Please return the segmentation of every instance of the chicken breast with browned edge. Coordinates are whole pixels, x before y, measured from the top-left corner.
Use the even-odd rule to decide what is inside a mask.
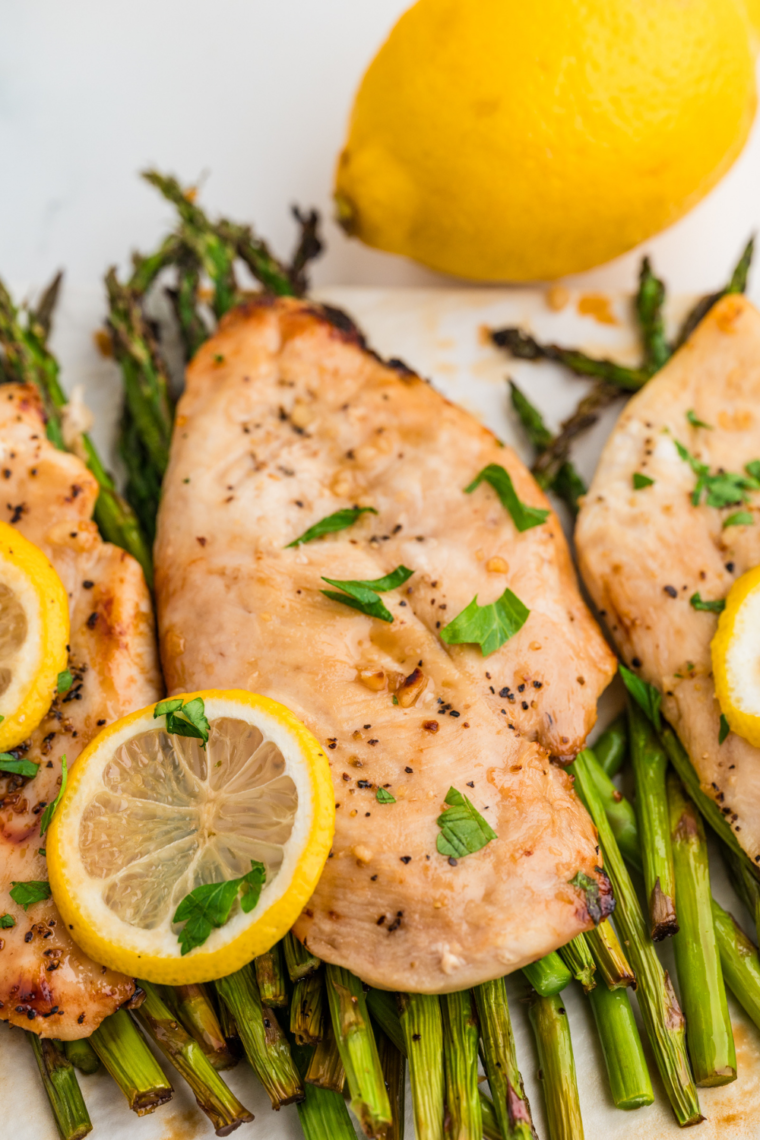
[[[264,693],[290,707],[327,747],[334,780],[337,823],[333,853],[295,931],[316,954],[386,988],[438,992],[461,989],[529,963],[591,925],[587,901],[597,916],[610,908],[593,827],[555,758],[572,759],[594,721],[597,696],[610,679],[615,663],[578,593],[565,542],[555,515],[521,534],[489,485],[463,490],[488,463],[508,469],[520,500],[540,509],[550,506],[517,457],[478,422],[404,367],[384,364],[318,306],[287,300],[260,300],[232,312],[190,365],[178,413],[160,513],[156,553],[156,585],[163,664],[170,692],[240,686]],[[476,645],[445,646],[439,631],[477,596],[481,606],[496,600],[508,586],[531,612],[520,631],[487,658]],[[438,819],[450,786],[467,796],[499,837],[458,861],[437,852]],[[324,578],[375,580],[403,565],[415,573],[401,588],[381,594],[394,620],[384,622],[323,596]],[[356,504],[374,508],[348,529],[293,548],[287,545],[325,516]],[[579,872],[600,884],[601,900],[571,884]],[[379,803],[381,789],[394,799]]]
[[[720,716],[712,674],[710,645],[718,620],[713,612],[695,609],[690,600],[697,593],[703,603],[724,599],[737,576],[760,563],[760,494],[751,491],[748,502],[711,506],[702,490],[698,506],[692,502],[698,478],[688,456],[710,472],[744,474],[745,464],[760,458],[760,313],[742,296],[728,296],[717,304],[678,353],[627,405],[608,441],[578,520],[576,542],[582,575],[626,663],[663,693],[662,709],[688,751],[704,792],[716,801],[751,860],[760,864],[760,751],[732,732],[719,744]],[[754,525],[723,525],[740,509],[754,517]],[[645,475],[654,482],[635,491],[633,474]]]
[[[44,806],[55,798],[61,785],[61,756],[71,768],[80,752],[104,725],[159,698],[160,687],[151,602],[140,567],[128,553],[103,542],[92,519],[98,483],[77,456],[58,451],[46,438],[44,415],[34,388],[10,383],[0,387],[0,474],[3,516],[48,555],[68,592],[71,621],[70,669],[75,680],[69,692],[57,697],[44,721],[15,752],[41,765],[32,779],[0,774],[0,913],[12,915],[16,925],[0,931],[0,1019],[46,1036],[67,1040],[88,1036],[106,1016],[118,1009],[134,992],[134,980],[94,963],[72,942],[52,900],[32,904],[26,912],[9,897],[12,881],[47,880],[46,860],[41,850],[40,821]]]

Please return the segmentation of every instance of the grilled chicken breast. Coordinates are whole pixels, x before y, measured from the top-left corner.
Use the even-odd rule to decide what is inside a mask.
[[[568,761],[582,745],[615,663],[578,593],[562,532],[555,516],[521,534],[488,484],[467,495],[463,490],[488,463],[507,468],[521,501],[548,509],[549,505],[517,457],[474,419],[400,364],[387,366],[366,350],[355,332],[315,306],[289,300],[259,301],[232,312],[192,362],[179,408],[160,512],[156,550],[156,585],[162,658],[169,692],[240,686],[267,694],[293,709],[328,748],[338,813],[335,844],[316,892],[295,929],[315,953],[380,986],[433,993],[456,990],[511,971],[563,943],[591,924],[586,895],[570,883],[580,871],[600,884],[602,912],[609,908],[592,825],[555,758]],[[481,606],[496,600],[508,586],[531,611],[522,629],[488,658],[474,645],[444,646],[439,631],[477,596]],[[458,861],[437,853],[438,819],[451,786],[467,796],[499,837]],[[381,595],[394,620],[377,620],[323,595],[324,578],[376,580],[403,564],[415,573],[402,587]],[[355,504],[374,508],[348,529],[296,547],[287,545],[325,516]],[[395,802],[377,802],[382,788]]]
[[[0,930],[0,1019],[49,1037],[73,1039],[89,1035],[104,1017],[118,1009],[134,993],[134,981],[94,963],[72,942],[52,900],[32,904],[26,913],[8,895],[13,882],[48,879],[39,830],[42,809],[57,796],[61,782],[61,758],[64,754],[70,767],[101,726],[157,699],[161,692],[150,598],[140,567],[127,553],[102,541],[91,517],[97,496],[97,481],[76,456],[59,451],[46,439],[44,414],[34,388],[10,383],[0,388],[0,456],[4,517],[47,554],[65,585],[70,601],[71,633],[70,669],[75,681],[68,693],[57,697],[44,721],[17,751],[41,766],[31,781],[15,776],[0,778],[0,911],[16,919],[13,928]]]
[[[687,343],[626,407],[609,439],[579,517],[575,540],[583,577],[626,663],[663,692],[663,712],[676,730],[697,771],[704,791],[718,803],[745,850],[755,862],[760,862],[760,751],[732,733],[719,745],[720,714],[712,678],[710,646],[718,618],[689,604],[695,592],[705,601],[724,599],[736,577],[760,563],[760,525],[722,526],[739,505],[759,522],[757,493],[747,503],[717,509],[706,502],[691,503],[698,478],[687,459],[680,457],[676,441],[712,472],[743,473],[745,464],[760,457],[760,314],[743,296],[730,296],[717,303]],[[634,491],[633,473],[647,475],[655,483]]]

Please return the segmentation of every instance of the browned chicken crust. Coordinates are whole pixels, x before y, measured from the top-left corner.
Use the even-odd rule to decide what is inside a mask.
[[[72,689],[56,699],[47,717],[19,752],[41,766],[31,781],[15,776],[0,778],[0,912],[12,915],[17,924],[0,932],[0,1019],[49,1037],[70,1040],[89,1035],[105,1017],[119,1008],[134,992],[134,980],[95,964],[72,942],[52,900],[31,905],[26,913],[10,897],[11,882],[48,879],[39,831],[42,810],[57,795],[61,780],[61,757],[65,754],[69,767],[102,726],[157,699],[161,692],[150,598],[140,567],[127,553],[102,541],[92,518],[98,484],[78,457],[57,450],[46,438],[44,415],[35,391],[26,385],[8,384],[0,387],[0,514],[47,554],[65,585],[70,603]]]
[[[546,509],[549,505],[517,457],[465,411],[450,404],[407,368],[386,366],[311,304],[282,300],[251,304],[229,315],[191,364],[178,414],[160,513],[156,553],[156,588],[163,662],[169,691],[240,686],[264,693],[293,709],[329,749],[338,814],[334,850],[296,930],[314,952],[383,987],[436,992],[456,990],[513,970],[563,943],[591,924],[583,895],[568,882],[580,871],[599,879],[595,832],[567,777],[547,754],[570,760],[582,745],[615,662],[579,595],[558,519],[520,534],[488,485],[469,495],[462,490],[488,462],[507,468],[521,500]],[[438,632],[478,594],[480,605],[494,601],[508,585],[532,612],[521,631],[488,659],[475,646],[444,646]],[[450,785],[467,795],[500,837],[476,853],[451,862],[436,851],[437,819]],[[323,579],[376,579],[402,564],[415,571],[406,586],[382,595],[395,620],[381,623],[322,595]],[[349,529],[306,545],[286,548],[300,533],[334,511],[357,504],[376,508]],[[378,803],[380,787],[392,794],[396,803]]]

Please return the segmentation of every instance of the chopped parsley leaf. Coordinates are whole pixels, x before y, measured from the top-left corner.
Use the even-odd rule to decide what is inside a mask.
[[[0,929],[9,929],[16,925],[16,919],[8,913],[0,915]]]
[[[327,534],[341,531],[351,526],[365,513],[371,513],[377,515],[377,510],[372,507],[353,507],[339,510],[327,516],[313,525],[297,538],[287,544],[286,549],[310,542]]]
[[[693,409],[689,409],[686,413],[687,420],[694,428],[703,428],[709,430],[713,430],[712,426],[698,419]]]
[[[351,607],[369,616],[391,623],[394,621],[393,616],[378,596],[381,592],[385,592],[401,587],[415,572],[401,565],[390,574],[376,580],[335,580],[322,576],[323,581],[338,588],[341,592],[324,590],[320,591],[330,599]]]
[[[724,520],[722,526],[723,529],[734,526],[740,526],[754,525],[754,517],[750,512],[744,511],[737,511]]]
[[[10,774],[20,775],[24,777],[34,777],[37,773],[39,765],[26,759],[18,759],[9,753],[0,753],[0,772],[6,772]]]
[[[382,787],[378,787],[376,794],[376,800],[380,803],[395,803],[396,801],[395,797]]]
[[[586,897],[586,905],[589,915],[597,926],[604,918],[600,898],[600,890],[598,882],[580,870],[568,883],[584,893]]]
[[[725,599],[706,600],[702,600],[699,592],[695,592],[689,599],[691,606],[698,611],[704,611],[719,614],[725,609]]]
[[[633,474],[632,481],[634,490],[638,490],[643,489],[654,484],[655,481],[651,478],[640,472],[636,472]]]
[[[38,902],[43,901],[51,897],[51,890],[48,881],[12,881],[12,888],[9,893],[11,898],[26,911],[28,907]]]
[[[73,676],[70,670],[66,669],[58,674],[57,681],[57,690],[59,694],[64,694],[73,686]]]
[[[476,595],[466,608],[441,630],[440,637],[448,644],[478,644],[484,657],[496,651],[520,630],[531,612],[508,587],[495,602],[484,606],[478,606]]]
[[[187,737],[201,740],[204,750],[208,742],[210,727],[208,720],[205,714],[205,705],[202,697],[197,697],[185,703],[183,698],[173,698],[158,702],[154,709],[154,719],[166,715],[166,729],[169,734]]]
[[[251,860],[251,870],[239,878],[219,883],[203,884],[192,891],[180,902],[173,917],[173,923],[185,922],[184,928],[177,935],[183,956],[206,941],[213,929],[222,927],[229,919],[232,908],[240,892],[240,905],[244,913],[250,913],[258,903],[266,877],[265,867],[262,863]]]
[[[518,496],[509,473],[500,465],[488,464],[464,490],[468,494],[473,492],[482,482],[487,482],[495,491],[502,505],[510,515],[518,531],[523,532],[544,523],[550,512],[546,509],[536,508],[523,503]]]
[[[759,461],[752,461],[746,468],[748,475],[726,472],[710,473],[708,466],[700,462],[678,441],[674,441],[680,458],[688,463],[697,476],[697,482],[691,497],[692,504],[696,506],[700,503],[703,491],[708,506],[718,509],[749,501],[749,492],[760,490],[760,478],[749,471]]]
[[[728,721],[724,714],[720,714],[720,724],[718,740],[721,746],[731,731]]]
[[[620,674],[629,693],[645,713],[658,732],[661,728],[660,709],[662,697],[660,692],[656,688],[633,673],[620,662],[619,667]]]
[[[61,786],[55,799],[45,807],[40,824],[40,836],[44,835],[48,828],[65,792],[67,784],[67,765],[66,756],[64,755],[61,760],[62,767]]]
[[[445,800],[447,808],[436,821],[441,830],[437,840],[437,849],[440,854],[458,859],[481,849],[498,836],[475,808],[471,801],[451,786]]]

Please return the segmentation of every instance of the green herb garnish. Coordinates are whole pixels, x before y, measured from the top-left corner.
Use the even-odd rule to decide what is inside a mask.
[[[588,913],[596,926],[605,918],[600,900],[600,890],[598,882],[580,870],[568,883],[580,890],[585,894]]]
[[[0,915],[0,929],[9,929],[16,925],[16,919],[8,913]]]
[[[0,753],[0,771],[22,776],[27,777],[32,777],[36,776],[39,766],[34,762],[24,759],[18,759],[9,753]]]
[[[437,849],[440,854],[455,858],[461,858],[479,850],[498,837],[469,799],[451,786],[444,801],[448,808],[436,820],[441,832],[437,839]]]
[[[440,631],[441,639],[448,644],[479,644],[483,656],[488,656],[497,650],[520,630],[531,612],[508,587],[501,596],[493,603],[483,606],[478,605],[476,596],[467,607]]]
[[[720,720],[719,735],[718,740],[720,746],[725,740],[730,732],[730,726],[724,714],[720,714]]]
[[[70,670],[66,669],[58,674],[57,681],[57,690],[59,694],[64,694],[73,686],[73,676]]]
[[[636,472],[633,474],[632,481],[634,490],[638,490],[643,489],[654,484],[655,481],[642,473]]]
[[[473,492],[482,482],[487,482],[495,491],[502,505],[509,513],[518,531],[523,532],[544,523],[551,511],[544,509],[532,507],[520,501],[510,475],[502,466],[489,463],[464,490],[468,494]]]
[[[51,897],[50,884],[46,881],[23,881],[19,882],[13,881],[12,888],[9,893],[11,898],[26,911],[28,907],[38,902],[43,901]]]
[[[754,525],[754,517],[750,512],[744,511],[739,511],[732,514],[723,521],[722,528],[725,529],[734,526]]]
[[[382,787],[377,787],[376,800],[380,803],[395,803],[396,801],[395,797]]]
[[[401,565],[390,574],[375,580],[334,580],[323,576],[322,580],[339,588],[342,592],[324,590],[320,591],[330,599],[351,607],[367,615],[388,622],[393,622],[393,616],[378,596],[381,593],[395,589],[403,585],[415,572]]]
[[[67,765],[66,756],[64,755],[61,760],[62,767],[61,786],[55,799],[45,807],[40,824],[40,836],[45,834],[65,792],[67,784]]]
[[[719,614],[724,610],[726,604],[725,599],[706,600],[702,600],[699,592],[695,592],[689,599],[691,606],[698,611],[704,611]]]
[[[704,490],[705,500],[708,506],[718,509],[749,501],[749,492],[760,490],[760,479],[749,470],[759,461],[753,461],[745,467],[748,475],[726,472],[710,473],[708,466],[700,462],[678,441],[674,441],[680,458],[688,463],[697,476],[697,482],[691,497],[692,504],[698,506]]]
[[[645,713],[658,732],[661,728],[660,709],[662,698],[661,693],[656,688],[633,673],[620,662],[619,667],[620,674],[629,693]]]
[[[201,740],[204,750],[209,738],[210,726],[205,713],[205,706],[202,698],[197,697],[185,703],[182,698],[172,698],[159,702],[154,709],[154,719],[165,714],[167,733]]]
[[[339,510],[327,516],[309,528],[300,536],[287,544],[286,549],[310,542],[327,534],[341,531],[351,526],[365,513],[378,514],[377,509],[370,507],[353,507]]]
[[[178,935],[182,956],[204,943],[214,928],[220,928],[228,921],[233,906],[240,893],[240,905],[244,913],[250,913],[258,903],[266,877],[265,867],[262,863],[251,860],[251,870],[241,877],[220,883],[204,884],[191,891],[180,903],[173,917],[173,923],[185,922],[184,926]]]
[[[709,430],[713,430],[712,426],[698,419],[693,409],[689,409],[686,413],[686,418],[691,425],[696,428],[703,428]]]

